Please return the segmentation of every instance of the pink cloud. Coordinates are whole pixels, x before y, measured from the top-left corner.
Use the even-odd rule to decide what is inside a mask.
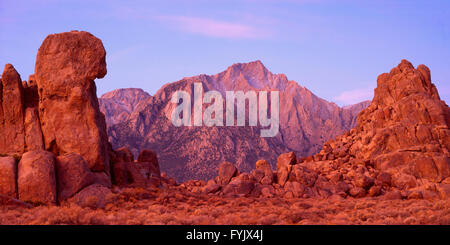
[[[265,38],[269,36],[269,32],[255,27],[247,24],[244,24],[205,18],[182,16],[161,16],[157,18],[174,28],[182,31],[191,33],[198,34],[210,37],[224,38],[237,39],[258,39]]]

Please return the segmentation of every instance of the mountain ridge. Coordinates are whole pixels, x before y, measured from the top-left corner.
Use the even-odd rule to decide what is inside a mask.
[[[240,169],[249,170],[254,162],[260,158],[266,158],[273,166],[275,162],[275,156],[288,151],[294,151],[300,156],[305,156],[317,153],[324,142],[346,131],[355,126],[357,113],[367,105],[366,103],[351,109],[342,108],[334,103],[324,100],[296,82],[288,79],[285,74],[273,74],[259,61],[245,63],[237,63],[230,66],[225,70],[215,75],[207,75],[203,74],[191,77],[186,77],[178,81],[165,84],[152,96],[145,98],[125,120],[121,119],[115,125],[108,124],[108,136],[114,148],[128,146],[136,156],[140,149],[147,148],[154,149],[159,155],[162,169],[179,180],[186,180],[186,173],[195,173],[188,178],[205,179],[212,176],[217,169],[218,162],[225,160],[235,162]],[[170,103],[171,94],[178,90],[183,90],[193,95],[193,83],[201,83],[205,92],[217,89],[224,97],[226,91],[280,91],[280,130],[277,136],[269,139],[259,138],[259,127],[191,127],[177,128],[170,124],[171,112],[177,105]],[[192,137],[203,139],[208,143],[201,148],[202,144],[192,144]],[[164,139],[171,138],[173,133],[177,135],[179,145]],[[195,158],[206,153],[215,154],[219,152],[216,157],[199,157],[203,162]],[[228,149],[223,152],[222,143],[224,134]],[[198,165],[203,165],[203,174],[197,169]],[[103,99],[100,99],[100,107],[104,108]],[[185,167],[176,166],[175,162]]]

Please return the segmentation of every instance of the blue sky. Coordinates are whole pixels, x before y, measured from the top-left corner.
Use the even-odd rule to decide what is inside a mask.
[[[344,105],[371,98],[378,74],[387,72],[405,58],[415,65],[425,64],[431,69],[433,81],[438,88],[442,99],[450,102],[450,1],[444,0],[374,0],[370,1],[342,0],[177,0],[155,1],[108,1],[0,0],[0,65],[12,63],[25,81],[34,71],[34,64],[38,48],[47,34],[76,30],[85,30],[101,38],[107,51],[108,74],[105,78],[97,81],[98,95],[114,89],[126,87],[139,87],[153,94],[165,83],[200,74],[216,74],[234,63],[261,60],[269,70],[275,73],[283,73],[322,98]]]

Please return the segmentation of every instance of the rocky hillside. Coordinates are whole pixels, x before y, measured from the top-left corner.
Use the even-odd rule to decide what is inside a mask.
[[[331,141],[325,143],[319,154],[298,160],[293,152],[281,154],[277,160],[276,172],[273,171],[266,160],[256,161],[256,169],[249,173],[240,173],[232,163],[224,162],[220,164],[218,176],[205,183],[186,183],[186,188],[193,192],[215,193],[226,196],[263,196],[267,197],[280,196],[287,198],[308,198],[315,197],[340,199],[349,197],[356,198],[381,196],[385,199],[433,199],[440,198],[447,199],[450,195],[450,109],[440,98],[435,86],[431,81],[430,69],[423,65],[419,65],[416,70],[410,62],[404,60],[389,72],[379,76],[374,98],[369,107],[362,111],[357,118],[358,123],[357,127]]]
[[[292,81],[282,74],[271,74],[259,60],[254,62],[234,64],[224,71],[215,75],[201,75],[180,80],[163,86],[153,97],[145,98],[145,102],[139,104],[125,121],[122,116],[115,115],[127,115],[127,110],[110,111],[114,107],[103,98],[110,98],[115,100],[117,105],[127,103],[123,101],[133,101],[138,96],[131,89],[129,93],[131,98],[117,96],[113,99],[110,94],[124,94],[124,90],[114,91],[105,95],[100,99],[101,107],[107,118],[109,139],[115,148],[129,146],[135,155],[143,148],[154,149],[158,154],[162,169],[179,180],[196,179],[206,179],[212,177],[217,171],[217,164],[223,160],[235,162],[240,170],[245,171],[252,170],[254,161],[263,158],[275,163],[275,156],[288,151],[293,151],[300,156],[305,156],[317,153],[324,142],[354,127],[357,113],[367,106],[369,102],[364,102],[358,105],[342,108],[318,97],[307,89]],[[171,113],[175,106],[170,101],[172,94],[178,90],[188,91],[192,95],[193,83],[202,83],[205,92],[212,90],[218,90],[225,97],[225,91],[268,91],[275,90],[280,91],[280,127],[279,134],[272,138],[260,138],[260,127],[174,127],[170,120]],[[121,122],[115,123],[119,117]]]

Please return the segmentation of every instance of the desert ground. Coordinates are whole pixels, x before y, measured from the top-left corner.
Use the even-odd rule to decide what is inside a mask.
[[[275,198],[229,197],[192,193],[180,187],[161,188],[147,189],[137,188],[113,189],[113,194],[109,196],[104,208],[82,207],[69,203],[58,206],[40,206],[32,208],[13,206],[0,206],[0,225],[155,225],[303,225],[404,225],[450,225],[450,201],[437,199],[429,200],[421,199],[401,200],[386,200],[382,197],[364,198],[355,199],[351,198],[343,199],[336,196],[327,199],[309,198]]]

